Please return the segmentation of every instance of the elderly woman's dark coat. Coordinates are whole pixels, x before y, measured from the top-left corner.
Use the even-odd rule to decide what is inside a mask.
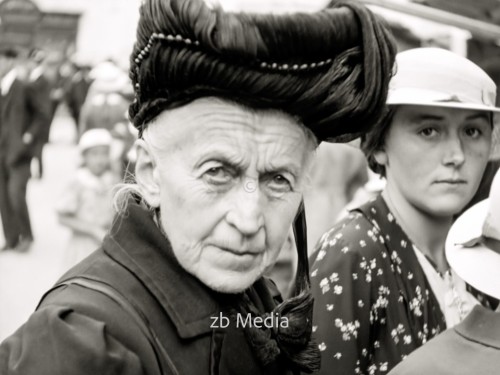
[[[45,375],[114,374],[127,375],[144,374],[153,375],[159,374],[162,365],[166,374],[283,374],[274,368],[263,370],[254,356],[242,329],[237,329],[232,325],[226,328],[211,328],[215,317],[219,317],[232,297],[218,294],[210,290],[181,268],[175,258],[167,240],[157,227],[150,212],[135,202],[127,207],[127,214],[119,216],[101,248],[61,278],[62,285],[46,294],[36,312],[16,333],[3,342],[0,348],[0,374]],[[247,293],[259,310],[268,311],[275,307],[279,293],[269,293],[269,282],[261,278]],[[105,282],[104,290],[112,290],[129,301],[133,311],[128,310],[108,294],[99,292]],[[140,320],[154,333],[153,338],[141,330]],[[160,341],[166,353],[158,354],[158,348],[154,349],[156,340]],[[137,319],[134,314],[136,307],[139,312]],[[71,278],[75,283],[63,283]],[[163,358],[158,362],[157,355]]]

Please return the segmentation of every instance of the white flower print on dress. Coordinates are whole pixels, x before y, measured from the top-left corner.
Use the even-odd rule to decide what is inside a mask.
[[[400,342],[401,336],[405,331],[403,324],[399,324],[396,328],[391,331],[391,336],[396,344],[397,344]]]
[[[335,272],[330,275],[329,279],[331,283],[338,282],[339,280],[339,274]]]
[[[358,320],[356,320],[352,322],[347,322],[345,325],[341,319],[337,318],[336,320],[335,318],[335,326],[341,330],[343,341],[348,341],[352,338],[357,338],[358,336],[358,330],[360,326],[360,324]]]
[[[368,367],[368,373],[369,375],[373,375],[375,374],[377,370],[377,366],[374,364],[373,364]]]
[[[318,253],[316,260],[319,261],[320,261],[325,257],[326,253],[326,251],[324,250],[320,250]]]
[[[379,371],[383,372],[387,372],[388,370],[388,362],[384,362],[379,364]]]
[[[313,265],[312,269],[317,281],[313,282],[314,296],[319,307],[314,310],[315,322],[321,322],[314,334],[318,343],[324,343],[326,348],[322,353],[322,367],[327,369],[325,374],[342,365],[342,373],[366,375],[386,375],[405,356],[433,336],[444,322],[438,307],[434,310],[429,307],[429,301],[435,302],[434,296],[418,268],[419,264],[411,249],[412,243],[388,212],[382,198],[378,198],[376,206],[378,212],[374,218],[372,206],[356,211],[330,231],[324,243],[333,243],[333,239],[337,240],[333,248],[323,247],[327,255]],[[340,240],[339,233],[344,234]],[[429,322],[428,327],[422,327]],[[389,223],[388,216],[393,222]]]
[[[326,292],[330,291],[330,286],[327,278],[323,278],[325,279],[322,279],[319,285],[321,289],[323,294],[328,293]]]

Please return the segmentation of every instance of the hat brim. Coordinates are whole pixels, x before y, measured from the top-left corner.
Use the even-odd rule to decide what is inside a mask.
[[[489,199],[486,199],[473,206],[461,215],[454,223],[448,234],[445,247],[446,255],[449,264],[458,275],[467,283],[476,289],[484,293],[497,299],[500,299],[500,255],[485,246],[479,242],[472,246],[465,246],[461,245],[475,238],[481,237],[483,224],[488,212],[489,204]]]
[[[388,105],[412,105],[427,106],[451,108],[485,111],[498,113],[500,112],[500,108],[490,105],[478,103],[459,101],[460,100],[452,101],[451,102],[449,93],[444,93],[432,90],[427,90],[415,88],[405,89],[393,89],[389,91],[387,102]]]

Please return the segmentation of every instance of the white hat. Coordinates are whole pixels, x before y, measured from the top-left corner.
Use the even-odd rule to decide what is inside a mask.
[[[473,287],[482,292],[497,299],[500,299],[500,169],[494,177],[491,187],[489,198],[480,202],[469,209],[456,220],[449,232],[446,242],[446,256],[450,265],[461,278]]]
[[[83,133],[80,139],[78,146],[81,152],[93,147],[102,146],[111,146],[112,142],[112,137],[109,131],[103,128],[97,128],[95,129],[91,129]]]
[[[481,110],[495,112],[500,112],[500,108],[495,107],[496,93],[496,86],[493,80],[478,66],[466,58],[447,50],[438,48],[416,48],[399,53],[396,57],[396,73],[390,82],[387,104],[392,105],[421,105]]]

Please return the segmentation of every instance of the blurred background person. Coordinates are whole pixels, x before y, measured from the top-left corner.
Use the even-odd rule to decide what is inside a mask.
[[[489,198],[476,204],[460,216],[453,225],[446,240],[446,254],[449,264],[462,279],[485,296],[483,304],[475,307],[464,321],[433,339],[410,355],[389,374],[394,375],[417,375],[424,374],[447,375],[491,375],[500,373],[500,204],[500,170],[498,170],[492,184]]]
[[[95,66],[90,73],[90,77],[93,81],[88,90],[85,101],[81,109],[80,118],[80,135],[89,129],[102,128],[112,131],[117,123],[128,122],[127,115],[128,107],[131,101],[128,95],[130,94],[130,81],[127,74],[111,60],[107,60]]]
[[[86,64],[73,63],[74,71],[70,72],[65,84],[65,91],[64,98],[71,116],[74,121],[78,133],[81,110],[84,103],[93,80],[90,76],[91,66]]]
[[[63,269],[66,270],[72,267],[98,248],[105,234],[111,225],[114,213],[112,206],[112,188],[118,183],[118,178],[111,169],[110,151],[112,142],[112,137],[106,129],[91,129],[83,134],[78,145],[82,163],[60,196],[56,209],[60,223],[70,229],[72,233],[63,263]]]
[[[135,155],[134,152],[134,144],[137,132],[131,123],[127,120],[115,124],[110,132],[113,138],[113,141],[111,151],[111,166],[113,171],[119,176],[122,181],[132,177],[130,172],[134,170]]]
[[[310,188],[305,194],[304,203],[307,208],[308,236],[308,249],[311,254],[321,235],[334,225],[345,206],[353,199],[356,193],[368,180],[368,165],[364,156],[360,149],[350,145],[323,143],[318,148],[311,175]]]
[[[128,119],[128,107],[132,101],[130,80],[127,74],[115,63],[111,60],[107,60],[96,65],[89,73],[89,77],[92,81],[81,109],[79,123],[79,135],[88,130],[102,128],[108,130],[113,137],[113,141],[111,151],[111,168],[124,179],[129,160],[128,154],[136,138],[136,132],[131,131],[132,127]]]
[[[29,249],[33,241],[33,236],[26,198],[27,186],[31,174],[30,165],[33,154],[33,147],[38,131],[36,122],[32,122],[29,115],[33,109],[37,107],[35,103],[29,102],[26,82],[19,78],[16,67],[20,60],[18,52],[13,49],[8,48],[0,50],[0,76],[1,80],[0,87],[1,91],[0,102],[0,212],[5,240],[2,250],[15,250],[22,253]]]
[[[357,208],[322,237],[311,269],[312,289],[315,299],[314,321],[316,338],[322,351],[322,374],[387,373],[407,355],[443,330],[460,322],[478,301],[466,288],[465,282],[450,269],[445,259],[444,248],[446,236],[456,214],[460,212],[476,192],[492,150],[493,113],[500,111],[495,105],[496,86],[483,70],[469,60],[447,50],[435,48],[418,48],[399,53],[396,59],[396,73],[390,83],[387,102],[389,109],[385,119],[363,137],[361,144],[371,168],[386,178],[385,188],[376,198]]]
[[[29,56],[33,66],[30,72],[28,80],[30,100],[32,103],[29,114],[30,120],[37,131],[33,146],[33,156],[37,166],[36,177],[42,178],[43,174],[43,148],[48,143],[51,126],[54,116],[56,105],[53,98],[53,91],[56,85],[58,62],[55,55],[46,53],[45,51],[34,49]]]

